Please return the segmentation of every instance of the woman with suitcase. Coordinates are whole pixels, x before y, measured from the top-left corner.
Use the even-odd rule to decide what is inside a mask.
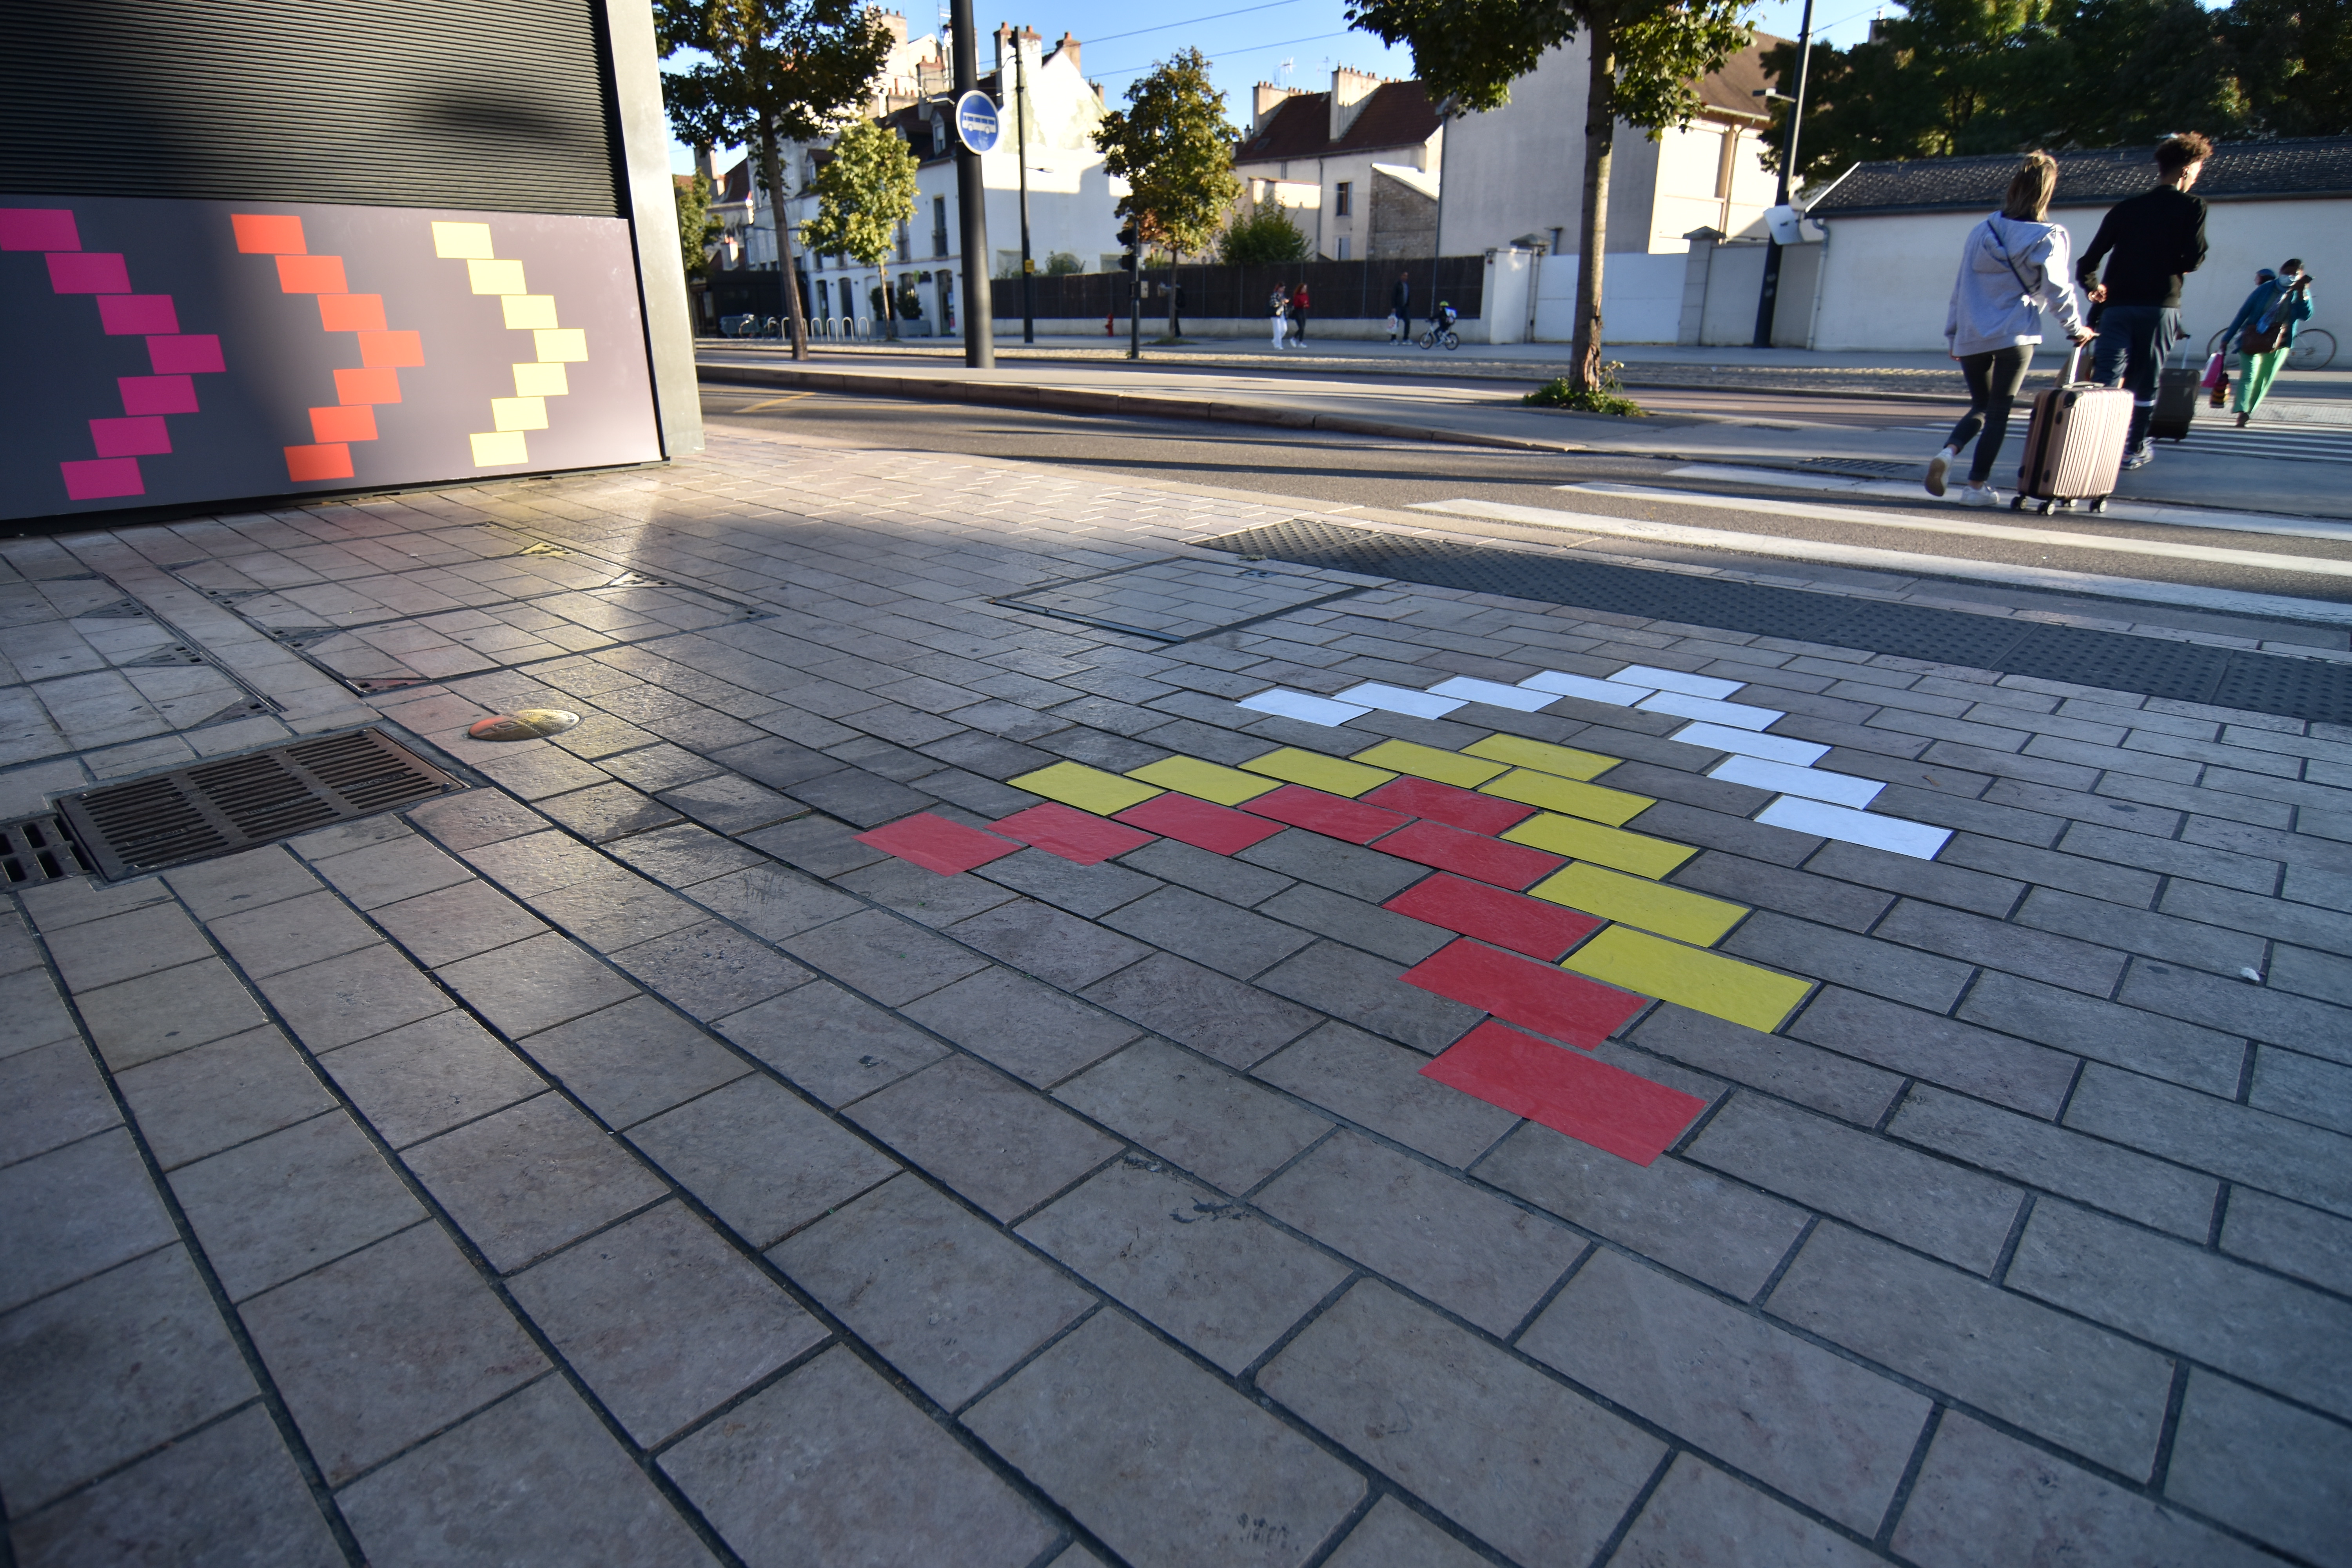
[[[2238,427],[2244,427],[2266,395],[2273,380],[2291,352],[2297,326],[2312,316],[2311,279],[2299,259],[2288,259],[2275,276],[2266,275],[2224,331],[2223,340],[2237,337],[2242,363],[2234,400]]]
[[[2063,226],[2043,221],[2055,190],[2058,165],[2045,152],[2029,153],[2012,177],[2002,209],[1973,228],[1966,240],[1945,327],[1949,353],[1961,363],[1971,402],[1944,448],[1930,459],[1925,483],[1929,494],[1943,496],[1949,468],[1972,440],[1976,447],[1960,500],[1966,505],[1991,507],[2003,500],[1989,482],[2005,437],[2009,416],[2042,336],[2040,316],[2045,308],[2062,321],[2073,343],[2083,344],[2095,335],[2083,321],[2069,272],[2070,235]]]

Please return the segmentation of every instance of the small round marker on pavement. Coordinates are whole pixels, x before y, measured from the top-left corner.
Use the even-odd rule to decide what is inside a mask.
[[[468,728],[468,738],[484,742],[516,742],[548,737],[569,730],[582,721],[579,715],[561,710],[523,709],[511,715],[500,714],[478,721]]]

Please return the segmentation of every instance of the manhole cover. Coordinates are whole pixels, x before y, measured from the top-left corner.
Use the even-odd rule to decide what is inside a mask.
[[[1058,583],[997,599],[995,603],[1166,642],[1180,642],[1361,592],[1367,584],[1338,573],[1292,566],[1272,569],[1187,560],[1162,560],[1090,577]]]
[[[195,861],[278,840],[332,823],[371,816],[465,786],[372,728],[215,759],[194,766],[62,797],[56,803],[76,838],[108,880]]]
[[[92,868],[58,816],[52,813],[0,826],[0,878],[9,889],[46,883],[85,873]]]
[[[1911,478],[1924,470],[1924,462],[1914,462],[1832,458],[1818,458],[1800,460],[1795,466],[1801,469],[1875,478]]]

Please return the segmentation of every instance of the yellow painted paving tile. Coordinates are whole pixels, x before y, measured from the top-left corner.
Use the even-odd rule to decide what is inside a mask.
[[[1698,851],[1693,847],[1572,817],[1545,813],[1513,826],[1500,837],[1508,841],[1521,843],[1580,860],[1595,862],[1654,879],[1668,874]]]
[[[1562,967],[1622,988],[1654,996],[1767,1033],[1776,1029],[1811,989],[1812,983],[1719,954],[1683,945],[1622,924],[1603,929],[1563,961]]]
[[[1130,771],[1125,776],[1226,805],[1235,805],[1278,787],[1278,784],[1265,777],[1179,754]]]
[[[1295,748],[1283,748],[1241,763],[1247,771],[1318,789],[1334,795],[1353,798],[1397,777],[1396,773]]]
[[[1357,762],[1461,787],[1473,788],[1506,771],[1506,764],[1399,740],[1388,740],[1353,755]]]
[[[1479,792],[1618,826],[1656,803],[1653,798],[1568,779],[1531,769],[1516,769],[1481,786]]]
[[[1108,816],[1164,793],[1161,789],[1080,763],[1066,761],[1007,781],[1013,786],[1098,815]]]
[[[1574,779],[1590,780],[1618,765],[1622,759],[1498,732],[1464,749],[1464,753]]]
[[[1529,889],[1533,896],[1696,945],[1712,946],[1748,912],[1746,907],[1578,861]]]

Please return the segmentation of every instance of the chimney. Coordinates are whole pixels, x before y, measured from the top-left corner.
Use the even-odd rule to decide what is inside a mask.
[[[881,11],[878,15],[896,43],[903,46],[908,40],[908,33],[907,21],[904,13],[892,11]]]
[[[1052,53],[1045,58],[1049,60],[1066,56],[1074,70],[1079,69],[1081,54],[1081,42],[1073,33],[1066,29],[1065,33],[1056,44]],[[1042,42],[1042,36],[1032,32],[1027,36]]]
[[[1290,97],[1295,96],[1299,89],[1277,86],[1261,80],[1255,85],[1253,135],[1263,131],[1275,110]]]
[[[723,189],[723,181],[717,166],[715,148],[707,143],[697,143],[694,148],[694,167],[697,174],[709,180],[716,195]]]
[[[1382,84],[1383,79],[1344,67],[1334,68],[1329,97],[1329,140],[1336,142],[1344,136],[1360,111],[1360,104]]]

